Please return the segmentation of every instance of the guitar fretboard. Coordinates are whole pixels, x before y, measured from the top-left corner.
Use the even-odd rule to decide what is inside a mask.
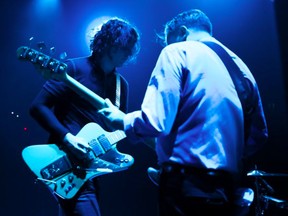
[[[126,136],[126,135],[124,131],[118,130],[116,131],[115,131],[111,133],[109,133],[106,137],[110,143],[111,144],[117,143],[119,141],[127,137]]]
[[[63,80],[67,85],[79,95],[87,100],[94,106],[99,109],[101,109],[105,107],[105,100],[96,94],[88,88],[77,81],[73,78],[67,74],[66,73],[66,78],[67,79]]]

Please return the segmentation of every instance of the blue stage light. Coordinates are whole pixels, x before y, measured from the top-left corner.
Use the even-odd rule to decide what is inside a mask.
[[[107,16],[103,16],[101,17],[96,18],[91,22],[89,23],[86,29],[86,43],[89,49],[90,49],[90,45],[91,41],[94,37],[95,33],[101,29],[101,27],[103,24],[104,23],[112,17]]]

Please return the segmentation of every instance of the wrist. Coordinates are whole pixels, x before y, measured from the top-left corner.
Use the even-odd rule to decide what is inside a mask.
[[[62,140],[64,144],[65,143],[70,143],[71,138],[72,140],[73,135],[69,132],[65,134]]]

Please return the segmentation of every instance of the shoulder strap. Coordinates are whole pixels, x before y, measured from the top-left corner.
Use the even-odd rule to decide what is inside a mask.
[[[253,98],[253,87],[250,81],[246,78],[245,77],[243,73],[237,65],[232,58],[223,47],[218,44],[214,42],[206,41],[203,42],[205,44],[213,50],[220,58],[225,65],[232,79],[236,89],[239,98],[243,108],[243,112],[246,114],[252,111],[253,107],[253,100],[250,99]]]
[[[118,106],[116,107],[120,108],[120,100],[121,84],[120,76],[117,72],[116,74],[116,91],[115,106]]]

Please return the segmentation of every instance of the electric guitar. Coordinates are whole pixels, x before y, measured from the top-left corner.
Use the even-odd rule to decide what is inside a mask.
[[[31,170],[37,177],[37,179],[46,184],[53,193],[65,199],[69,199],[73,198],[88,179],[102,175],[125,170],[134,164],[134,158],[127,154],[120,153],[117,149],[117,143],[126,137],[124,131],[119,130],[112,132],[108,132],[103,129],[96,123],[87,123],[76,136],[86,139],[92,150],[88,154],[89,158],[85,162],[81,162],[74,158],[63,149],[61,149],[55,144],[42,144],[29,146],[23,149],[22,156],[25,162]],[[53,78],[64,82],[73,90],[78,94],[86,99],[97,108],[102,108],[106,105],[104,99],[99,96],[83,85],[74,79],[66,73],[67,65],[62,62],[43,53],[25,46],[17,48],[17,57],[21,60],[25,60],[40,66],[40,73],[46,79]]]

